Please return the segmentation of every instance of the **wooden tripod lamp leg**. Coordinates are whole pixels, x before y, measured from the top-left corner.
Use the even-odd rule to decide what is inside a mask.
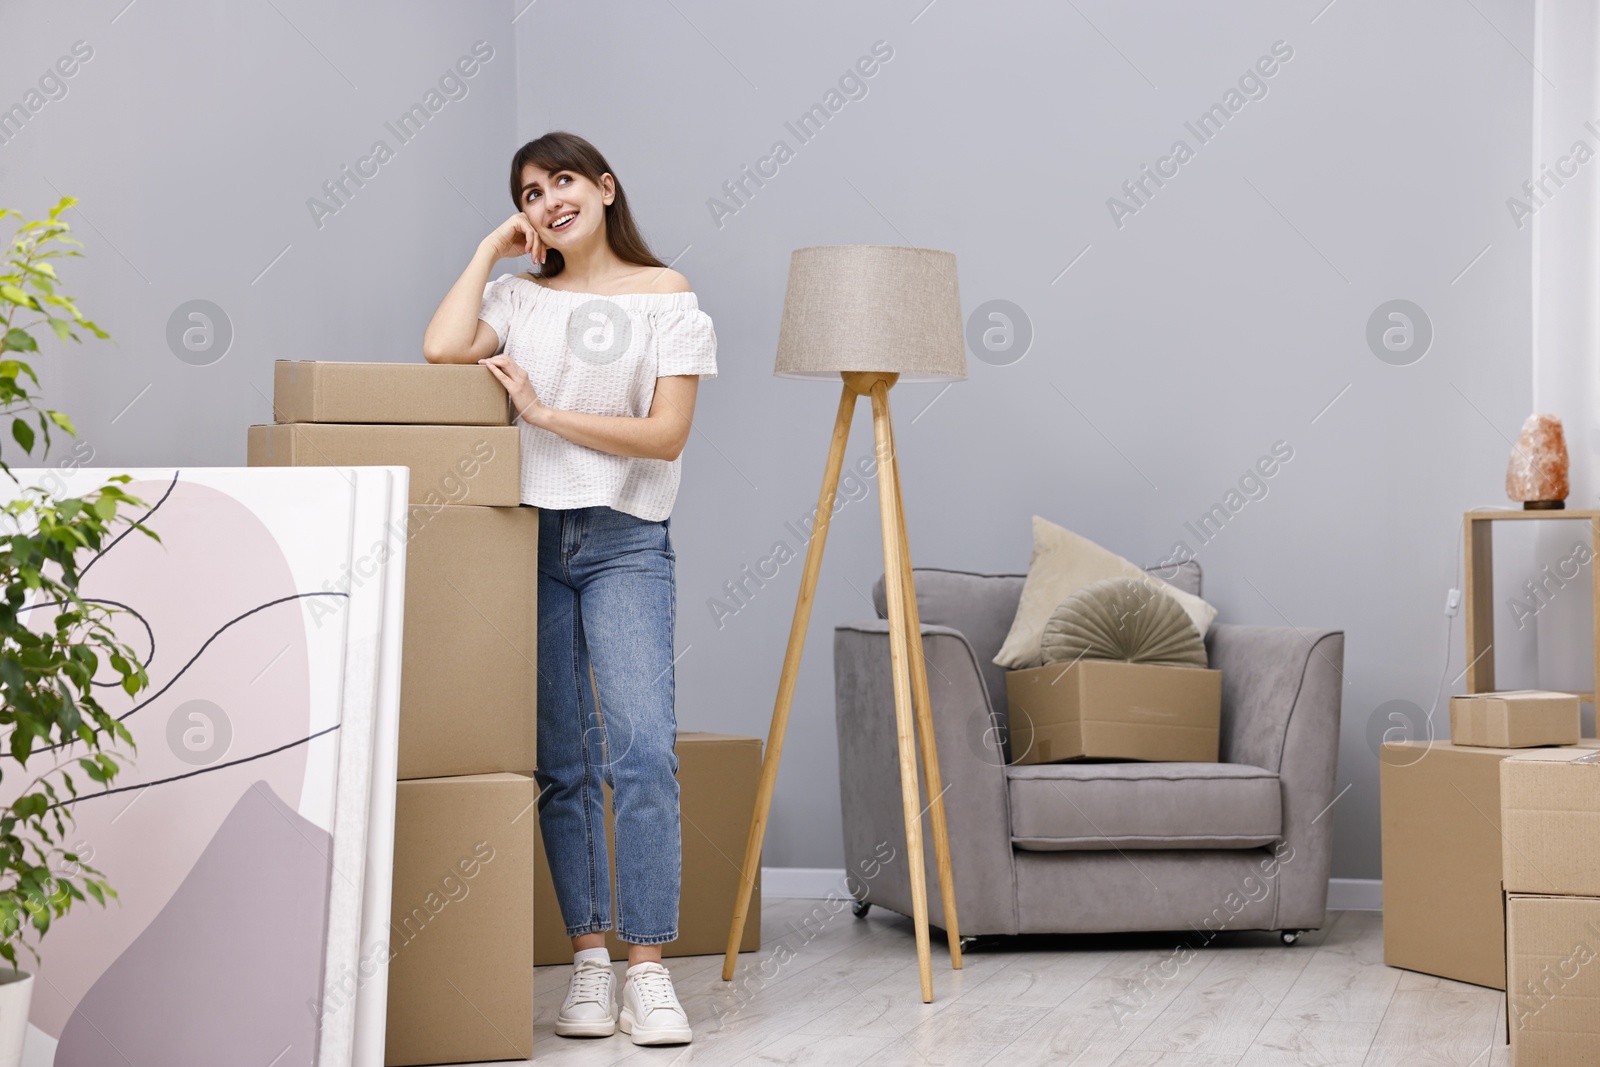
[[[949,950],[953,969],[962,968],[959,925],[942,783],[937,751],[918,606],[915,592],[897,452],[885,397],[885,419],[890,431],[891,456],[886,470],[880,465],[880,478],[891,477],[896,504],[900,550],[900,575],[907,612],[911,674],[916,722],[921,743],[922,766],[928,794],[935,854]]]
[[[902,579],[900,521],[892,471],[893,446],[890,431],[886,384],[877,382],[871,391],[875,439],[879,462],[879,492],[886,579],[885,586],[890,628],[890,645],[898,750],[903,792],[907,858],[922,998],[925,1003],[933,1000],[925,875],[911,689],[908,621]]]
[[[752,818],[748,833],[736,903],[727,944],[721,979],[732,981],[749,908],[784,739],[819,572],[857,395],[848,385],[842,390],[818,504],[815,527],[810,539],[773,714]]]

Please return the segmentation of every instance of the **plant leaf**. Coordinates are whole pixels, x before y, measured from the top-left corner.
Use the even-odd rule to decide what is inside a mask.
[[[23,329],[14,327],[8,330],[4,336],[3,344],[0,348],[6,351],[37,351],[37,345],[33,337]]]
[[[30,426],[20,418],[14,418],[12,424],[12,436],[25,451],[31,454],[34,442],[34,432]]]

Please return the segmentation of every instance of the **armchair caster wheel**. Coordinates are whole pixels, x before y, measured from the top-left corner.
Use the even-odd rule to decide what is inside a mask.
[[[867,915],[871,908],[871,903],[865,901],[853,900],[851,904],[851,910],[853,915],[857,918],[863,918]]]
[[[1302,931],[1296,930],[1285,930],[1280,932],[1280,937],[1284,945],[1294,945],[1298,940]]]

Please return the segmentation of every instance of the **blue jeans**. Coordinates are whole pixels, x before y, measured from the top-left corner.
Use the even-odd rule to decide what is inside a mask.
[[[568,936],[611,929],[611,893],[601,780],[611,787],[616,854],[616,937],[635,944],[659,944],[678,937],[681,845],[674,694],[675,557],[667,520],[648,521],[605,506],[541,510],[539,530],[537,768],[540,830]]]

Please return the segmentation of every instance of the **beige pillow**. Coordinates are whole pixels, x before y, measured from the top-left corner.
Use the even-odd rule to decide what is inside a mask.
[[[1216,609],[1203,600],[1174,587],[1118,555],[1069,530],[1036,515],[1032,517],[1033,544],[1031,560],[1012,627],[993,663],[1012,670],[1043,665],[1041,641],[1046,623],[1063,599],[1099,579],[1123,576],[1148,580],[1178,602],[1203,638],[1216,614]]]

